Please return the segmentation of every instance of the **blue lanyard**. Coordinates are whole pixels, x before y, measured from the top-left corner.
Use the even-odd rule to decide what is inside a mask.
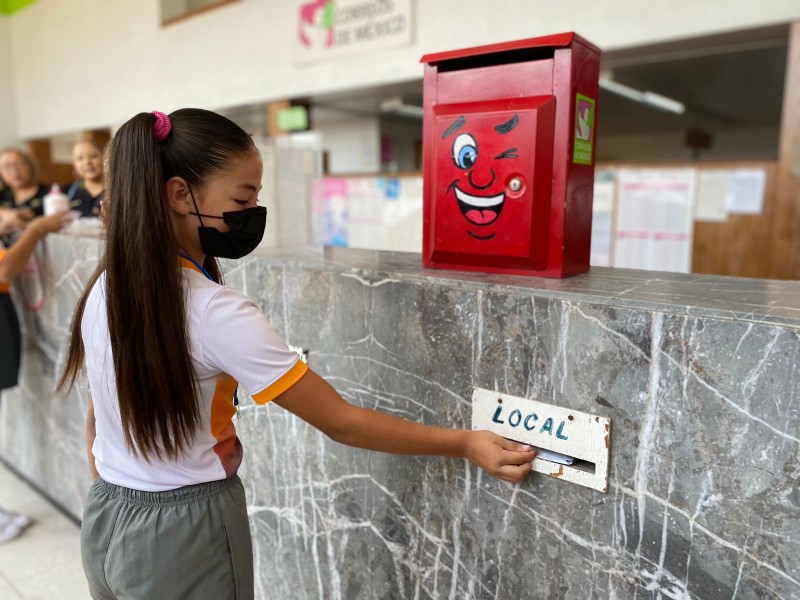
[[[204,267],[197,262],[191,257],[181,251],[180,256],[189,261],[203,273],[209,280],[214,281],[214,280]],[[238,417],[239,411],[238,386],[235,391],[233,399],[233,403],[236,408],[237,415]]]
[[[180,256],[189,261],[203,273],[209,280],[214,281],[212,277],[202,265],[201,265],[191,257],[181,251]]]

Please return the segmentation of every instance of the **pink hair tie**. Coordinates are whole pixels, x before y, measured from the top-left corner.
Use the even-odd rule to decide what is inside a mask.
[[[156,121],[153,127],[154,138],[157,143],[162,143],[170,134],[172,126],[169,116],[164,113],[157,111],[150,112],[156,117]]]

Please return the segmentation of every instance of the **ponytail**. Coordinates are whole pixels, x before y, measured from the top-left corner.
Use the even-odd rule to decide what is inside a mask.
[[[232,122],[217,114],[199,109],[183,109],[170,115],[173,131],[159,144],[153,132],[157,119],[152,113],[140,113],[122,126],[111,143],[107,178],[106,251],[79,301],[72,321],[66,366],[58,385],[59,390],[71,387],[85,360],[81,324],[88,294],[105,271],[105,293],[109,333],[122,426],[129,449],[145,458],[176,459],[191,446],[202,417],[197,401],[197,381],[189,349],[185,292],[178,257],[180,251],[173,230],[165,183],[173,176],[181,176],[191,185],[201,188],[209,175],[225,168],[233,158],[256,150],[248,135]],[[205,267],[216,281],[221,281],[217,260],[206,256]]]

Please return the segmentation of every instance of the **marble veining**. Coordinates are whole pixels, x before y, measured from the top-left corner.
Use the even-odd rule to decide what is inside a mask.
[[[417,255],[289,248],[262,251],[241,262],[224,262],[227,283],[251,295],[289,344],[309,349],[309,363],[351,402],[433,425],[469,427],[471,388],[479,386],[608,417],[612,422],[611,468],[607,495],[540,475],[514,486],[494,480],[463,460],[392,456],[339,446],[277,406],[258,407],[246,399],[236,424],[245,447],[242,475],[248,495],[259,598],[316,599],[628,599],[800,599],[800,372],[800,283],[599,269],[564,281],[420,269]],[[65,397],[53,397],[53,382],[62,367],[65,337],[75,301],[95,266],[102,242],[91,237],[51,236],[40,256],[46,300],[41,312],[25,314],[26,342],[23,385],[3,394],[0,409],[0,456],[78,516],[88,483],[83,445],[83,421],[88,400],[84,383]]]

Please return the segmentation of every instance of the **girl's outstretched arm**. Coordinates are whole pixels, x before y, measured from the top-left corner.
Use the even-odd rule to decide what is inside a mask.
[[[421,455],[433,455],[466,458],[496,478],[511,482],[518,482],[530,472],[536,451],[525,445],[510,441],[491,432],[450,429],[424,425],[379,412],[355,406],[347,402],[321,377],[309,370],[299,381],[273,401],[293,413],[338,442],[360,448],[398,454]]]
[[[38,217],[29,223],[19,238],[6,253],[0,264],[0,283],[9,284],[22,269],[33,252],[39,240],[49,233],[57,231],[67,225],[74,218],[69,212],[43,217]]]

